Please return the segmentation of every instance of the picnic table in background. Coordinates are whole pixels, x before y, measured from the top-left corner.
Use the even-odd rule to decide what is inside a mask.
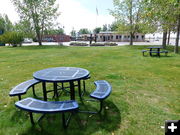
[[[144,54],[146,53],[144,52],[149,52],[149,55],[152,56],[156,56],[160,57],[161,52],[162,53],[165,53],[166,57],[168,52],[167,50],[160,50],[163,49],[162,46],[150,46],[152,47],[148,47],[146,48],[150,50],[142,50],[143,56],[146,56]],[[154,54],[156,55],[153,55]]]

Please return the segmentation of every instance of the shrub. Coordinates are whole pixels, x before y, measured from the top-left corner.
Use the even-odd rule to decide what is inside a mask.
[[[13,47],[17,47],[15,46],[20,45],[20,47],[23,41],[23,34],[18,32],[8,32],[4,33],[4,34],[0,36],[0,42],[1,42],[12,45]]]
[[[77,42],[71,42],[70,45],[73,46],[88,46],[88,44],[87,43]]]
[[[105,42],[107,43],[93,43],[89,46],[117,46],[118,44],[110,42]]]
[[[105,46],[117,46],[118,44],[117,43],[107,42],[103,44],[105,44]]]
[[[94,43],[90,44],[90,46],[105,46],[105,44],[103,43]]]

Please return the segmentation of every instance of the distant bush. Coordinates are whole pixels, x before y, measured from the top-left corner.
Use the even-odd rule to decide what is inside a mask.
[[[105,44],[103,43],[94,43],[90,44],[90,46],[105,46]]]
[[[77,42],[71,42],[70,45],[73,46],[88,46],[88,44],[87,43]]]
[[[23,34],[18,32],[8,32],[4,33],[4,34],[0,36],[0,42],[2,42],[6,44],[13,45],[11,46],[15,47],[19,45],[20,47],[22,43],[24,38],[23,39]]]
[[[117,46],[118,44],[110,42],[105,42],[107,43],[93,43],[89,46]]]
[[[117,43],[107,42],[103,44],[105,44],[105,46],[117,46],[118,44]]]

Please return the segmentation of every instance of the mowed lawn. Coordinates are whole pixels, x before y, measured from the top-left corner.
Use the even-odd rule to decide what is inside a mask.
[[[141,51],[143,49],[148,46],[133,46],[111,47],[73,47],[51,46],[31,46],[27,47],[0,47],[0,135],[54,135],[164,135],[164,129],[159,128],[164,125],[164,120],[176,120],[180,119],[180,55],[170,52],[168,57],[143,57]],[[13,104],[19,99],[16,97],[9,97],[9,91],[16,85],[24,81],[32,78],[33,72],[43,69],[53,67],[63,67],[81,67],[90,71],[91,79],[87,81],[87,93],[85,98],[89,98],[87,94],[95,89],[93,82],[96,80],[107,80],[112,86],[112,93],[105,101],[105,109],[101,115],[94,115],[79,113],[73,116],[69,126],[67,129],[63,129],[61,121],[61,115],[57,114],[48,115],[38,124],[32,127],[27,113],[16,108]],[[86,107],[78,100],[81,108],[93,110],[97,108],[98,104],[95,102],[85,102]],[[30,89],[23,97],[33,97],[32,90]],[[38,85],[36,90],[39,95],[42,95],[42,90],[41,85]],[[62,96],[69,97],[70,96],[64,93]],[[38,118],[39,114],[35,114],[35,119]],[[169,47],[169,51],[171,51],[172,47]],[[52,87],[50,83],[48,87]],[[60,97],[60,100],[64,99]]]

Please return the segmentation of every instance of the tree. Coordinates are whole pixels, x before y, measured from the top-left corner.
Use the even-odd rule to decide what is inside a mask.
[[[61,34],[65,34],[64,31],[64,29],[59,27],[57,28],[59,29],[51,29],[47,30],[49,29],[45,30],[45,32],[44,33],[48,35],[54,35]]]
[[[163,40],[162,45],[164,49],[166,47],[167,33],[169,31],[173,31],[177,33],[176,43],[174,51],[175,51],[176,54],[178,51],[178,44],[179,38],[178,34],[179,32],[178,27],[180,30],[180,23],[178,23],[179,18],[180,14],[180,5],[179,0],[144,0],[144,4],[146,8],[144,10],[146,13],[146,18],[150,18],[148,19],[155,24],[158,24],[158,30],[159,28],[162,32],[163,30]]]
[[[70,33],[72,37],[76,37],[76,31],[73,29]]]
[[[107,24],[104,24],[102,30],[103,31],[107,31],[108,29],[108,28]]]
[[[93,32],[93,33],[97,34],[101,31],[101,27],[98,27],[94,29]]]
[[[115,17],[117,22],[118,22],[118,30],[119,32],[128,33],[130,34],[130,45],[133,45],[133,38],[135,33],[141,32],[145,33],[148,28],[147,29],[146,21],[145,23],[143,17],[142,19],[143,7],[142,0],[113,0],[114,4],[114,10],[111,10],[110,13]]]
[[[116,22],[114,22],[110,25],[109,26],[109,30],[112,31],[116,31],[118,28],[118,22],[114,21]]]
[[[9,31],[13,31],[14,27],[12,23],[9,19],[7,15],[6,14],[2,15],[0,13],[0,30],[3,30],[5,32]]]
[[[87,28],[83,28],[79,30],[79,34],[90,34],[91,33]]]
[[[56,0],[11,0],[17,9],[18,12],[20,16],[21,19],[25,21],[29,21],[36,34],[39,44],[40,45],[42,45],[42,37],[45,29],[53,26],[53,20],[59,15],[57,11],[59,6],[55,5]]]
[[[27,38],[33,38],[34,39],[36,34],[35,33],[32,26],[31,26],[30,22],[26,20],[22,20],[22,21],[17,22],[14,27],[14,30],[18,32],[23,33],[24,37]]]

